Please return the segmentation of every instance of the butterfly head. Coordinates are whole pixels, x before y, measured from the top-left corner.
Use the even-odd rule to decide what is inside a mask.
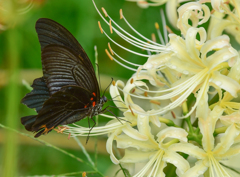
[[[102,96],[100,100],[100,103],[104,104],[105,103],[108,101],[106,96]]]

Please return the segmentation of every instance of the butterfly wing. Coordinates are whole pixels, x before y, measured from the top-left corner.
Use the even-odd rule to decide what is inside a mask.
[[[88,68],[84,59],[73,50],[69,48],[54,44],[56,45],[49,45],[44,48],[42,52],[42,62],[45,67],[45,71],[48,76],[46,80],[50,93],[52,94],[56,92],[61,89],[61,87],[69,85],[75,85],[83,88],[87,90],[91,93],[96,93],[98,102],[100,98],[99,88],[97,80],[94,72]]]
[[[92,64],[87,55],[81,46],[68,30],[61,25],[49,19],[39,19],[36,23],[36,29],[41,46],[42,54],[43,77],[35,80],[33,84],[33,91],[28,94],[23,98],[22,102],[31,108],[36,108],[38,115],[32,116],[27,116],[20,119],[27,130],[38,132],[35,137],[39,136],[50,131],[55,127],[61,124],[66,124],[75,122],[87,116],[90,104],[94,102],[94,105],[98,103],[100,99],[100,93],[98,84]],[[68,87],[74,88],[74,92],[69,91]],[[45,97],[39,97],[44,91]]]
[[[35,26],[38,36],[41,47],[41,51],[42,50],[47,46],[53,44],[57,44],[71,49],[75,51],[78,55],[85,60],[84,62],[87,67],[88,65],[89,70],[94,73],[94,69],[87,55],[82,47],[71,33],[64,27],[58,23],[50,19],[45,18],[41,18],[36,22],[36,26]],[[43,72],[44,74],[44,69],[45,67],[43,64]]]
[[[92,104],[88,101],[93,100],[91,101],[96,101],[96,97],[93,95],[87,90],[83,88],[77,86],[71,85],[73,86],[66,86],[62,87],[59,91],[55,93],[44,103],[43,107],[38,114],[37,118],[35,122],[32,127],[31,131],[38,132],[35,136],[36,137],[41,136],[39,135],[47,133],[57,126],[61,124],[62,125],[69,124],[80,120],[89,115],[89,108]]]
[[[44,102],[48,99],[49,99],[50,95],[49,90],[43,77],[35,79],[32,85],[33,90],[24,97],[20,102],[26,105],[30,108],[35,108],[38,113],[40,109],[41,110],[42,107]]]

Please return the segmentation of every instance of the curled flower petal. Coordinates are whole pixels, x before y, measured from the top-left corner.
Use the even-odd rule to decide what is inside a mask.
[[[110,92],[111,97],[115,99],[113,100],[115,105],[118,107],[119,107],[120,110],[124,112],[127,110],[122,108],[127,108],[127,107],[124,103],[124,102],[121,97],[119,92],[118,87],[122,87],[122,89],[125,85],[122,81],[118,80],[115,84],[115,86],[113,85],[111,85],[109,90]]]
[[[213,40],[206,41],[206,42],[202,47],[200,51],[202,54],[202,59],[205,60],[206,60],[207,53],[215,49],[217,49],[229,46],[230,39],[229,38],[227,35],[222,35],[224,36],[219,36],[215,38],[211,39]]]
[[[228,128],[224,134],[221,138],[220,143],[219,142],[213,151],[213,153],[219,154],[223,154],[230,149],[230,147],[234,144],[234,140],[239,134],[239,129],[238,131],[234,125],[233,123],[229,128],[228,126]]]
[[[220,87],[225,90],[229,92],[233,97],[237,97],[237,92],[238,92],[240,88],[240,84],[236,81],[232,79],[227,76],[223,75],[218,72],[213,72],[211,80],[211,83],[212,81],[215,85],[216,83],[216,86]]]
[[[172,145],[167,149],[171,151],[182,152],[188,154],[193,157],[197,158],[198,159],[202,159],[206,157],[205,152],[204,150],[192,144],[188,143],[177,143]]]
[[[186,172],[183,176],[186,177],[197,177],[204,174],[204,173],[208,168],[208,166],[206,166],[203,160],[199,160],[201,161],[197,161],[195,165]]]
[[[113,145],[113,141],[116,136],[121,133],[121,129],[118,129],[110,135],[106,143],[106,149],[109,154],[110,154],[110,158],[114,164],[118,164],[119,162],[117,158],[115,156],[113,152],[112,145]]]
[[[131,138],[139,140],[144,141],[148,139],[149,138],[145,135],[140,133],[140,132],[133,128],[128,124],[125,124],[127,125],[123,128],[122,129],[123,132],[130,137],[133,137]]]
[[[144,141],[142,140],[134,139],[128,136],[123,134],[124,135],[120,135],[115,138],[115,139],[117,142],[117,147],[120,148],[125,149],[130,147],[132,148],[136,148],[137,150],[144,151],[150,151],[157,150],[158,148],[158,144],[155,142],[148,141],[144,140]]]
[[[187,142],[187,136],[188,134],[184,129],[172,127],[168,127],[161,131],[157,134],[159,145],[160,147],[164,147],[164,145],[163,141],[167,138],[175,138],[180,140],[184,142]]]
[[[208,7],[207,6],[203,4],[203,5],[198,2],[190,2],[183,5],[178,8],[179,20],[178,18],[177,26],[181,31],[181,32],[184,36],[186,35],[189,28],[192,27],[197,27],[197,25],[199,25],[205,22],[209,19],[210,15],[210,11]],[[193,25],[191,26],[188,21],[189,19],[191,20]],[[203,11],[204,13],[205,16],[203,16]],[[199,19],[202,19],[200,22]]]
[[[170,163],[177,167],[177,168],[181,174],[184,174],[190,167],[190,166],[187,160],[185,159],[180,155],[174,152],[170,151],[166,151],[164,156],[163,159],[165,161],[168,163]]]
[[[145,162],[149,161],[150,157],[154,155],[157,152],[141,152],[134,150],[127,150],[129,149],[125,150],[125,154],[123,158],[119,160],[122,163],[138,163]],[[142,155],[139,155],[140,154]]]

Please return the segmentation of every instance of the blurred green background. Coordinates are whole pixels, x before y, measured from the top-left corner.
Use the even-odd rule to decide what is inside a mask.
[[[98,49],[99,68],[101,77],[102,89],[105,89],[110,82],[112,76],[115,80],[120,79],[125,81],[130,78],[133,72],[122,67],[108,58],[104,51],[109,41],[105,35],[100,33],[98,22],[100,20],[103,28],[109,33],[109,27],[105,25],[96,11],[91,0],[33,0],[33,7],[26,13],[22,14],[21,9],[25,8],[29,2],[16,0],[1,0],[0,5],[0,86],[0,123],[19,131],[33,135],[31,132],[27,132],[21,124],[19,119],[23,116],[34,114],[36,113],[24,105],[20,104],[20,101],[29,90],[22,83],[22,79],[26,80],[30,85],[35,78],[42,76],[41,67],[41,62],[40,47],[35,29],[35,22],[40,18],[49,18],[54,20],[66,27],[76,38],[83,47],[94,64],[94,46],[96,45]],[[30,138],[11,131],[0,128],[0,177],[6,177],[44,175],[58,175],[72,172],[93,170],[84,164],[52,148],[38,142]],[[151,39],[151,33],[157,33],[153,23],[158,22],[161,26],[160,7],[153,7],[146,9],[140,9],[136,3],[119,0],[94,0],[99,8],[104,7],[110,16],[122,27],[132,34],[134,34],[127,26],[124,21],[119,19],[119,10],[122,9],[125,16],[133,27],[139,32],[145,36]],[[79,147],[72,137],[69,141],[66,135],[58,134],[54,132],[39,138],[65,150],[83,159],[86,159]],[[120,167],[116,165],[113,165],[106,151],[105,145],[107,136],[99,137],[98,146],[97,168],[107,176],[111,177]],[[132,62],[140,64],[145,62],[147,58],[139,57],[122,49],[111,43],[111,47],[122,57]],[[118,43],[129,49],[142,53],[147,52],[136,48],[129,44],[114,33],[109,35]],[[85,145],[86,136],[79,139],[94,159],[94,144],[95,138],[91,137],[87,145]],[[99,124],[104,125],[108,120],[99,116]],[[86,120],[83,120],[78,123],[87,126]],[[88,176],[99,176],[95,174],[88,174]],[[71,176],[82,176],[80,174]]]

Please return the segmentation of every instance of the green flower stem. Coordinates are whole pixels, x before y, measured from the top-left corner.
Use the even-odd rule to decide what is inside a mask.
[[[185,121],[186,121],[189,128],[188,136],[188,140],[196,141],[199,145],[202,145],[202,140],[201,142],[202,136],[203,135],[199,134],[199,128],[194,129],[191,122],[190,116],[186,118]],[[187,102],[184,102],[182,106],[183,111],[183,115],[186,115],[188,113],[188,109]]]
[[[90,156],[82,144],[77,137],[73,136],[75,137],[73,137],[74,139],[77,143],[86,157],[91,165],[94,166],[95,166],[95,165]]]
[[[159,121],[162,123],[167,124],[165,125],[169,126],[180,127],[177,125],[171,120],[161,117],[159,117]]]
[[[221,128],[216,128],[213,134],[215,136],[216,136],[221,133],[224,133],[227,129],[229,127],[219,127]]]
[[[78,175],[83,173],[86,172],[87,176],[89,174],[94,174],[98,172],[95,171],[80,171],[78,172],[74,172],[68,173],[57,175],[58,176],[65,176],[74,175]],[[51,175],[51,177],[52,177],[52,176]]]
[[[192,133],[194,132],[193,128],[191,123],[190,116],[185,119],[187,123],[189,128],[189,132]],[[186,115],[188,113],[188,109],[187,102],[184,102],[182,105],[183,115]]]
[[[8,62],[7,64],[8,68],[8,72],[7,76],[9,77],[9,81],[7,86],[5,96],[6,94],[6,117],[5,121],[6,125],[15,129],[17,129],[18,126],[20,121],[18,116],[19,106],[19,101],[20,97],[18,81],[19,81],[19,44],[21,44],[19,36],[17,29],[9,29],[6,33],[6,49],[7,53],[6,58]],[[17,136],[16,134],[12,132],[6,131],[5,136],[6,141],[5,141],[3,149],[4,152],[3,165],[1,176],[12,177],[17,176],[17,164],[18,158],[17,153],[18,149]]]
[[[174,139],[166,143],[164,143],[164,145],[166,148],[173,144],[180,142],[179,141],[179,139]]]
[[[53,145],[38,138],[34,138],[33,136],[23,133],[11,128],[5,126],[1,124],[0,123],[0,127],[4,128],[5,129],[9,130],[13,132],[15,132],[24,136],[30,137],[32,139],[41,143],[45,145],[61,152],[75,159],[80,162],[84,163],[90,167],[94,170],[95,170],[95,173],[98,173],[100,176],[105,177],[95,166],[74,155],[64,150]]]

